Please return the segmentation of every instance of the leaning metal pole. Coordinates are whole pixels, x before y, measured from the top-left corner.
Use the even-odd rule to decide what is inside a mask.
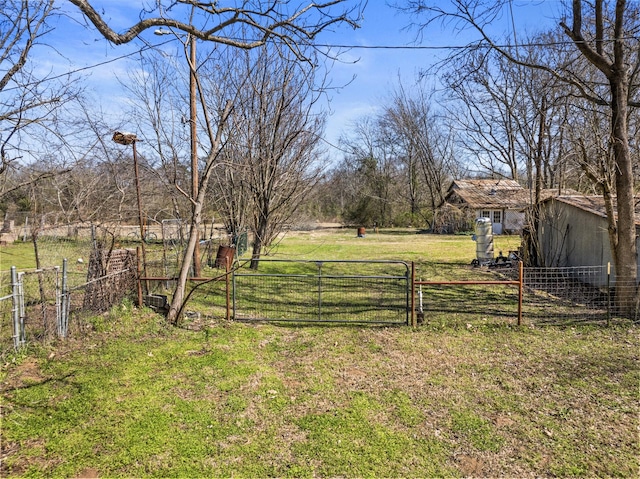
[[[136,191],[140,233],[142,258],[143,273],[146,278],[147,276],[147,269],[145,241],[146,239],[145,234],[144,221],[141,198],[141,191],[139,175],[139,170],[137,156],[136,141],[132,141],[133,151],[134,171],[135,177]],[[146,286],[146,292],[149,293],[149,286],[147,281]]]
[[[12,301],[13,336],[14,344],[14,348],[17,352],[20,348],[21,344],[20,340],[21,336],[20,327],[19,289],[18,284],[18,277],[16,267],[12,265],[11,270]]]

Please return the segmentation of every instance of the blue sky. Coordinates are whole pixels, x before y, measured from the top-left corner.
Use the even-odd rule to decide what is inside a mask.
[[[413,19],[392,8],[383,0],[369,0],[361,28],[355,30],[345,27],[320,35],[319,43],[356,46],[344,54],[345,63],[335,63],[330,76],[334,85],[344,85],[355,76],[351,83],[331,93],[331,114],[327,127],[327,142],[336,145],[341,133],[355,120],[364,115],[373,114],[389,94],[400,78],[405,85],[410,85],[415,81],[417,73],[448,52],[443,49],[391,49],[369,48],[382,46],[403,47],[420,46],[437,47],[460,46],[475,38],[468,33],[454,34],[450,30],[434,27],[424,32],[420,42],[416,43],[417,31],[404,29]],[[62,19],[48,42],[56,47],[67,60],[61,59],[55,55],[41,55],[38,59],[40,69],[57,71],[86,68],[88,87],[102,107],[112,115],[114,120],[122,118],[126,104],[125,93],[117,79],[126,80],[128,70],[136,66],[135,62],[127,59],[114,60],[138,49],[141,44],[117,46],[108,45],[97,32],[84,30],[67,19]],[[519,35],[543,26],[550,27],[560,5],[560,0],[513,0],[513,19]],[[103,6],[111,24],[117,29],[128,27],[137,16],[143,0],[110,0],[93,2],[97,6]],[[510,12],[505,12],[504,17],[491,30],[500,35],[513,35]],[[158,43],[167,38],[148,35],[149,40]],[[65,4],[65,9],[77,17],[71,5]],[[339,152],[333,150],[331,157],[339,157]]]

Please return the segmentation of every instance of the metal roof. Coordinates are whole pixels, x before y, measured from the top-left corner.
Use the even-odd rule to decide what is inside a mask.
[[[489,191],[494,190],[516,189],[523,190],[522,186],[517,181],[510,179],[467,179],[465,180],[454,180],[450,188],[451,189],[468,189],[485,190]]]
[[[554,200],[573,206],[601,217],[606,218],[606,212],[604,204],[604,199],[602,196],[592,195],[564,195],[555,197]],[[640,196],[635,196],[635,222],[636,226],[640,226]],[[616,207],[615,198],[614,200],[614,213]]]
[[[463,205],[473,209],[499,209],[522,210],[530,206],[534,201],[535,192],[522,187],[517,181],[508,179],[474,179],[470,180],[454,180],[445,198],[445,203],[453,205]],[[541,197],[545,199],[559,194],[557,189],[546,189],[541,191]]]

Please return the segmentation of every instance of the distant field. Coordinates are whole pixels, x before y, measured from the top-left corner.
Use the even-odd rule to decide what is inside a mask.
[[[355,229],[332,228],[307,231],[292,231],[283,236],[283,240],[275,245],[269,256],[306,259],[388,259],[423,262],[433,262],[470,263],[475,257],[475,244],[469,235],[442,235],[418,234],[416,230],[404,229],[382,230],[378,233],[372,232],[367,233],[364,238],[358,238]],[[46,258],[47,263],[60,263],[63,258],[73,261],[86,255],[88,241],[83,238],[80,242],[47,240],[41,242],[41,257]],[[12,266],[26,269],[35,267],[35,256],[32,242],[17,242],[0,248],[0,270],[8,270]],[[520,242],[519,236],[494,236],[495,255],[501,250],[506,254],[511,249],[517,249]],[[148,249],[159,249],[161,245],[150,245]],[[124,246],[136,246],[128,243]]]

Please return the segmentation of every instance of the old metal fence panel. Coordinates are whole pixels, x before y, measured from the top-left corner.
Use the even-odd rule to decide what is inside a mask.
[[[243,269],[233,273],[233,316],[235,320],[250,321],[272,321],[371,324],[408,324],[410,317],[410,301],[411,281],[409,264],[401,261],[350,261],[328,260],[324,261],[300,260],[282,260],[260,259],[258,271]]]

